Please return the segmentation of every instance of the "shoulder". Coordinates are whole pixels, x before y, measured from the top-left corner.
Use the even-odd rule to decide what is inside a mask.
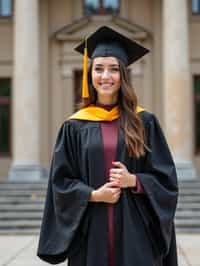
[[[140,116],[143,122],[145,131],[147,135],[151,135],[154,139],[156,135],[156,138],[165,138],[164,130],[163,129],[158,119],[155,114],[154,114],[150,112],[145,111],[140,113]]]
[[[140,112],[139,115],[143,122],[145,126],[147,126],[156,121],[157,122],[158,120],[155,114],[154,114],[150,112],[145,110],[145,111]]]
[[[64,120],[63,126],[66,128],[68,128],[76,132],[80,131],[84,129],[89,129],[93,127],[98,127],[99,123],[99,122],[94,121],[90,121],[77,119],[69,119],[65,121]]]

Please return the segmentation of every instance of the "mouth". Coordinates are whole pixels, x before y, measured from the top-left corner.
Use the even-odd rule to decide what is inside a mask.
[[[106,83],[100,82],[99,85],[105,87],[109,87],[113,86],[114,83]]]

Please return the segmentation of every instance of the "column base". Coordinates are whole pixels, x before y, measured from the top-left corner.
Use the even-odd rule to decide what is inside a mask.
[[[192,162],[190,161],[177,161],[175,160],[176,169],[178,178],[180,180],[196,179],[198,177],[197,172]]]
[[[45,180],[48,176],[48,170],[43,167],[39,165],[20,165],[16,166],[12,166],[9,172],[8,179],[9,181],[14,182],[33,182]]]

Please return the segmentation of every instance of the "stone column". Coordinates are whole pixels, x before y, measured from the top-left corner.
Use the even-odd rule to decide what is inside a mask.
[[[42,169],[40,166],[40,156],[39,119],[40,115],[39,110],[39,35],[39,11],[38,0],[16,0],[15,3],[14,45],[14,78],[13,101],[13,161],[9,176],[10,180],[19,181],[30,181],[39,180],[42,175]]]
[[[164,62],[163,67],[163,83],[164,125],[167,139],[172,151],[175,161],[179,178],[191,178],[195,177],[196,173],[192,163],[193,155],[193,135],[192,133],[193,129],[192,120],[193,122],[192,113],[192,91],[190,77],[189,48],[188,29],[187,0],[163,0],[163,58]]]
[[[72,67],[68,65],[64,65],[62,70],[63,70],[61,77],[62,77],[62,81],[63,99],[63,109],[64,119],[65,119],[71,115],[74,111],[74,82],[73,71]]]

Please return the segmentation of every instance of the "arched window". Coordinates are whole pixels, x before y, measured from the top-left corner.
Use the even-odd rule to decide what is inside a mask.
[[[120,0],[84,0],[84,15],[100,15],[111,14],[115,14],[119,13],[119,4]]]
[[[0,17],[8,17],[12,16],[13,10],[13,1],[11,0],[0,0]]]
[[[200,15],[200,0],[192,0],[192,13],[195,15]]]

